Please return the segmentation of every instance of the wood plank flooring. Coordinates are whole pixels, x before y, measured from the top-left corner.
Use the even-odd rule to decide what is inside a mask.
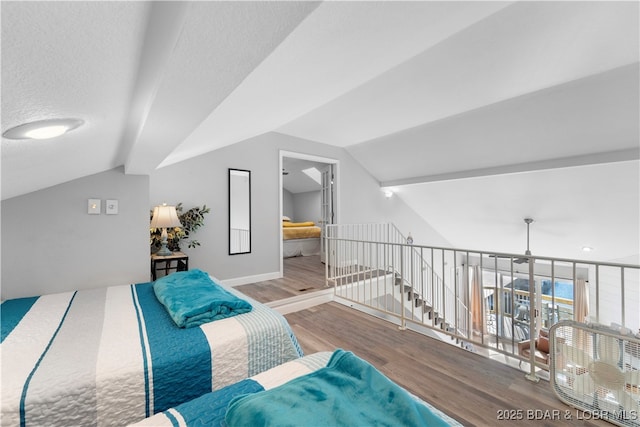
[[[285,315],[306,355],[319,351],[332,351],[338,348],[349,350],[371,363],[384,374],[413,393],[467,426],[498,426],[503,425],[542,426],[612,426],[605,421],[591,419],[585,414],[560,402],[551,391],[550,384],[542,379],[538,384],[528,381],[522,371],[488,358],[411,331],[400,331],[396,325],[335,302],[331,302]],[[236,287],[240,291],[262,302],[274,301],[318,289],[324,289],[324,266],[310,257],[298,257],[285,260],[285,278]],[[498,419],[500,414],[515,415],[519,420]],[[543,419],[544,415],[560,417],[558,419]]]
[[[284,273],[283,278],[234,287],[239,291],[249,296],[262,303],[266,303],[283,299],[323,289],[325,289],[325,265],[320,262],[320,255],[313,256],[285,258],[283,263]]]
[[[400,385],[459,421],[466,426],[494,426],[498,425],[549,426],[569,425],[580,426],[611,426],[602,420],[584,420],[589,416],[564,404],[554,396],[547,380],[536,383],[528,381],[523,372],[499,362],[408,330],[402,332],[393,324],[337,303],[333,302],[285,315],[306,354],[321,351],[332,351],[337,348],[353,351],[357,355],[373,364],[379,370]],[[515,421],[497,419],[506,411],[522,419]],[[549,417],[557,415],[560,419],[542,419],[546,413]],[[573,420],[565,420],[567,413]]]

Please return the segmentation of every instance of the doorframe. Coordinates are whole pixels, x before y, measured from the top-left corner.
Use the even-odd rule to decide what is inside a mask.
[[[284,277],[283,244],[283,233],[281,223],[283,215],[283,181],[282,174],[284,158],[293,158],[318,162],[333,165],[334,181],[333,189],[334,199],[334,223],[338,223],[340,216],[340,188],[341,182],[340,173],[339,160],[315,155],[284,150],[279,150],[279,214],[278,222],[279,226],[279,248],[280,264],[279,277]]]

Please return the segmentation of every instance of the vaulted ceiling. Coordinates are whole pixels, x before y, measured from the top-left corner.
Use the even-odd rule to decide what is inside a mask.
[[[126,173],[141,174],[271,131],[346,148],[384,187],[389,187],[455,246],[519,252],[524,251],[524,216],[533,216],[532,251],[546,255],[583,258],[582,245],[597,248],[589,258],[638,260],[640,242],[639,51],[639,6],[637,2],[491,2],[475,1],[279,2],[2,2],[2,131],[28,121],[60,117],[78,117],[86,124],[66,135],[47,141],[2,139],[2,199],[6,199],[124,164]]]

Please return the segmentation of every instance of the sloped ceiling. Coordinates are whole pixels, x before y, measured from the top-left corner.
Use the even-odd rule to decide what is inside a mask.
[[[295,158],[285,157],[283,159],[282,182],[283,188],[293,194],[316,191],[320,191],[322,187],[321,182],[321,171],[326,170],[327,165],[325,164],[309,160]],[[311,172],[304,172],[309,170]]]
[[[594,246],[593,258],[636,260],[640,252],[639,99],[639,6],[637,2],[458,2],[294,2],[2,2],[2,132],[23,122],[56,117],[79,117],[86,125],[64,136],[45,141],[2,140],[2,199],[9,198],[124,164],[126,173],[141,174],[268,132],[277,132],[346,148],[384,187],[393,187],[400,197],[455,246],[522,253],[525,241],[523,217],[534,216],[532,251],[543,255],[585,258],[579,247]]]

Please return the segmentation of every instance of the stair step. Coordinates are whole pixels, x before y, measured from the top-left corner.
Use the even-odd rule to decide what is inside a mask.
[[[394,276],[394,281],[396,285],[398,285],[402,283],[402,277],[397,273],[395,273]]]
[[[395,286],[401,286],[401,291],[407,294],[407,301],[412,302],[415,309],[421,308],[423,319],[426,317],[431,321],[433,326],[437,326],[442,330],[450,334],[450,339],[453,340],[463,348],[474,352],[473,345],[460,339],[455,328],[450,325],[445,319],[440,317],[438,311],[428,302],[424,298],[421,294],[414,289],[412,285],[397,272],[393,271],[388,271],[389,274],[393,274]],[[421,312],[415,312],[416,317]]]

